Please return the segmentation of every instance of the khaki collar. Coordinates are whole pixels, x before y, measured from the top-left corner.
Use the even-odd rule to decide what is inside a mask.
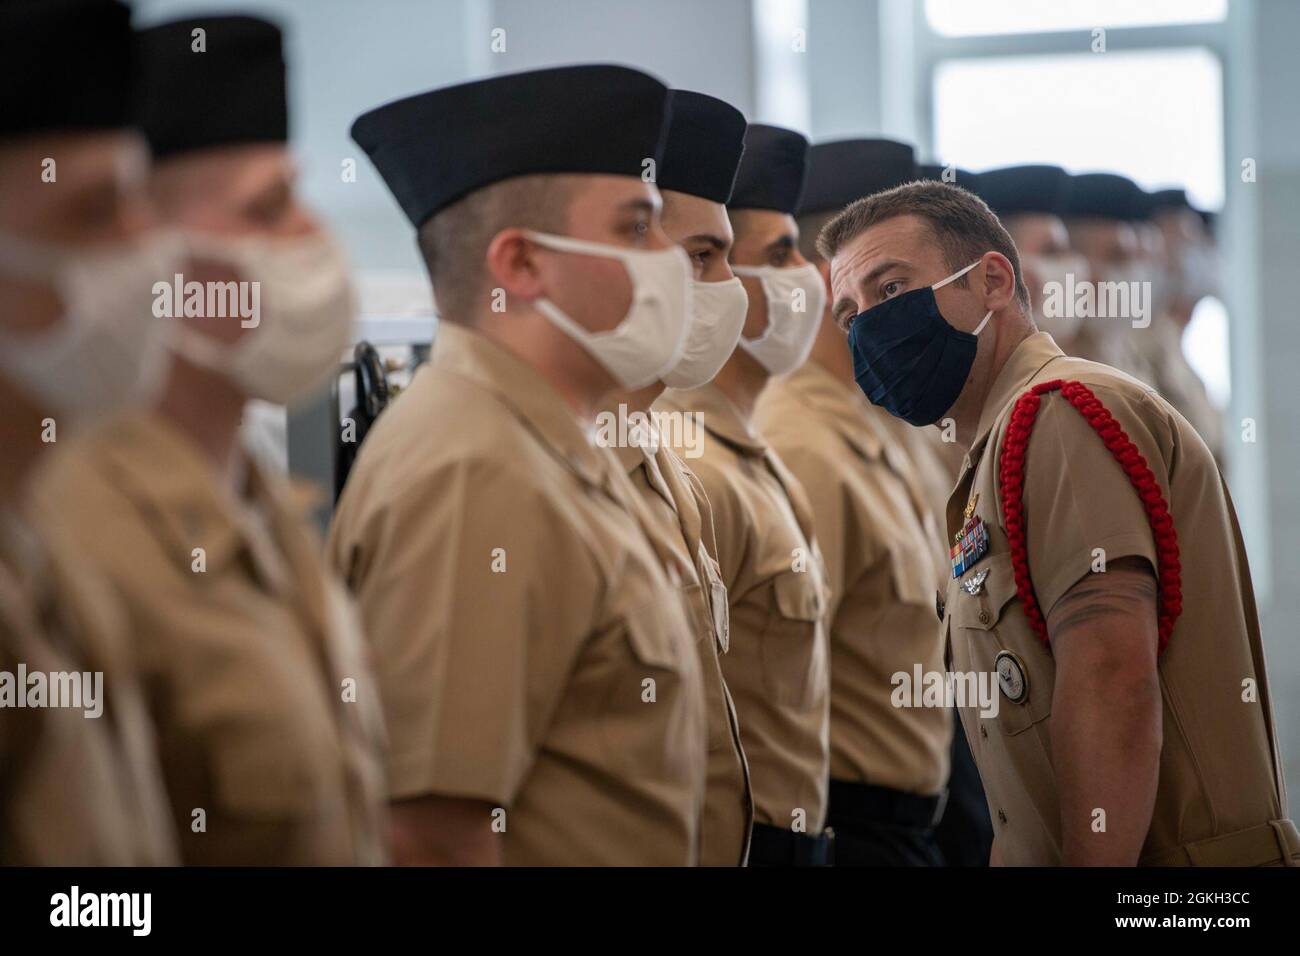
[[[747,455],[761,457],[767,452],[767,444],[743,417],[737,408],[723,392],[712,383],[698,388],[689,390],[671,389],[665,392],[656,405],[676,411],[700,413],[702,424],[707,432]]]
[[[216,570],[235,558],[242,541],[229,496],[218,486],[210,464],[199,447],[187,436],[159,414],[141,413],[122,417],[95,439],[123,494],[130,498],[148,519],[156,535],[164,540],[166,553],[178,563],[189,567],[194,560],[193,549],[202,548],[207,569]]]
[[[606,472],[605,459],[600,456],[572,410],[557,391],[537,370],[482,334],[443,320],[438,326],[430,365],[469,381],[490,392],[507,405],[519,421],[546,447],[585,482],[594,487],[603,487]]]
[[[219,485],[207,458],[193,440],[157,413],[143,412],[122,417],[94,438],[121,492],[133,501],[162,542],[168,555],[180,566],[191,569],[196,558],[194,549],[202,548],[205,568],[215,572],[246,553],[268,584],[277,590],[284,585],[284,573],[263,542],[253,540],[245,508],[255,509],[265,517],[273,537],[280,540],[283,529],[278,526],[278,517],[291,511],[288,492],[250,458],[247,464],[246,501],[239,501]]]
[[[1047,364],[1065,355],[1047,332],[1037,332],[1024,339],[1013,352],[997,375],[983,407],[975,438],[967,457],[970,462],[976,461],[994,425],[1005,408],[1022,394],[1029,383]]]
[[[814,414],[820,417],[827,417],[841,437],[864,458],[874,461],[880,458],[884,451],[885,445],[866,398],[856,384],[847,383],[837,377],[817,361],[810,359],[777,386],[784,387]]]
[[[630,476],[639,468],[645,471],[648,484],[676,512],[677,505],[668,487],[659,464],[659,457],[667,450],[662,444],[662,438],[657,433],[648,447],[627,442],[615,445],[610,449],[624,472]]]
[[[630,443],[614,445],[611,450],[625,472],[630,475],[645,462],[646,457],[641,447]]]

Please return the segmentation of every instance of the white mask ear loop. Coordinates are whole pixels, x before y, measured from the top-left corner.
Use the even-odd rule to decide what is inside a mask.
[[[935,284],[930,288],[937,290],[961,277],[972,270],[979,264],[981,260],[977,260],[955,273]],[[971,334],[978,336],[991,319],[992,313],[990,309]]]
[[[976,261],[932,286],[932,289],[937,290],[963,276],[977,266],[983,260],[976,260]]]

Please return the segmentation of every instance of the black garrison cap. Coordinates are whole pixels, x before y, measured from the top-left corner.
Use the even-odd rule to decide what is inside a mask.
[[[1152,213],[1171,208],[1178,209],[1189,209],[1193,208],[1188,200],[1184,188],[1168,188],[1154,191],[1148,194],[1148,206]]]
[[[248,16],[211,16],[167,22],[138,33],[140,80],[138,99],[139,121],[155,156],[160,158],[192,150],[245,143],[284,142],[288,135],[285,68],[280,29],[268,21]]]
[[[1217,218],[1215,213],[1195,207],[1187,197],[1184,188],[1167,188],[1147,193],[1147,204],[1149,212],[1153,215],[1160,212],[1172,209],[1186,209],[1198,215],[1208,229],[1212,229]]]
[[[1069,196],[1066,207],[1067,216],[1078,218],[1099,218],[1130,221],[1148,217],[1145,193],[1135,182],[1121,175],[1110,173],[1089,173],[1072,176]]]
[[[522,175],[546,173],[606,173],[641,177],[646,158],[661,166],[669,89],[653,77],[631,68],[608,65],[581,65],[510,74],[434,90],[391,102],[361,115],[352,125],[351,136],[366,152],[412,224],[418,228],[439,211],[481,187]]]
[[[669,96],[670,117],[657,178],[657,186],[725,204],[731,195],[744,148],[746,122],[742,113],[728,103],[709,95],[683,90],[673,90]]]
[[[914,150],[910,145],[885,139],[850,139],[814,144],[810,150],[808,180],[799,211],[803,215],[837,210],[862,197],[900,185],[918,178]]]
[[[8,137],[55,130],[97,130],[129,126],[133,55],[129,8],[116,0],[0,0],[0,136]]]
[[[980,175],[966,169],[958,167],[953,167],[954,178],[950,184],[959,186],[975,193],[978,188],[978,180]],[[918,178],[925,180],[938,181],[944,181],[943,174],[948,167],[941,164],[918,164]]]
[[[732,209],[765,209],[792,214],[798,209],[806,178],[809,140],[793,130],[762,124],[749,124],[745,137],[745,148],[734,188],[728,207]]]
[[[1063,168],[1051,165],[1020,165],[989,170],[980,173],[974,190],[997,215],[1002,216],[1024,213],[1044,213],[1059,216],[1065,216],[1071,188],[1071,177]]]

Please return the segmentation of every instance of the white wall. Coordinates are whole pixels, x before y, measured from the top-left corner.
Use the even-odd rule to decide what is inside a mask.
[[[751,118],[755,107],[752,24],[749,0],[544,0],[492,0],[489,26],[506,30],[506,52],[490,54],[492,72],[508,72],[581,62],[619,63],[643,69],[672,86],[695,90],[725,99]]]
[[[1232,319],[1233,396],[1229,437],[1239,439],[1241,419],[1255,419],[1259,440],[1234,444],[1232,489],[1249,538],[1254,531],[1254,552],[1262,540],[1269,572],[1268,600],[1261,608],[1276,713],[1292,792],[1300,792],[1300,585],[1300,383],[1300,324],[1297,320],[1297,265],[1300,261],[1300,115],[1295,96],[1300,87],[1300,60],[1295,56],[1293,38],[1300,34],[1300,5],[1285,0],[1233,1],[1230,18],[1231,46],[1227,77],[1226,139],[1227,201],[1222,244],[1228,257],[1226,290]],[[1256,182],[1241,181],[1243,159],[1256,161]]]

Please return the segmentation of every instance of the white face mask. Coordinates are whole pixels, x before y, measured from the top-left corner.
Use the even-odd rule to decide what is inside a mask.
[[[1171,278],[1171,297],[1176,296],[1180,304],[1194,304],[1204,297],[1221,297],[1221,283],[1220,262],[1215,248],[1208,243],[1199,242],[1186,244],[1177,254],[1174,274]]]
[[[793,371],[803,364],[811,350],[824,312],[826,291],[822,276],[814,264],[808,263],[792,268],[733,266],[733,272],[740,276],[759,277],[767,301],[768,323],[766,331],[757,339],[740,338],[740,346],[765,368],[770,375],[782,375]]]
[[[1021,260],[1034,274],[1039,287],[1031,290],[1033,318],[1039,330],[1047,332],[1059,343],[1068,343],[1076,336],[1082,320],[1076,309],[1064,305],[1070,290],[1090,281],[1088,260],[1076,252],[1052,255],[1025,254]],[[1062,307],[1045,309],[1049,289],[1056,289],[1054,300],[1062,303]],[[1048,315],[1048,311],[1058,314]]]
[[[256,326],[248,328],[238,340],[226,344],[175,321],[172,350],[192,362],[225,376],[249,397],[288,406],[312,395],[337,371],[351,340],[357,304],[346,258],[337,243],[325,232],[292,238],[232,237],[192,233],[185,236],[191,253],[199,258],[228,264],[236,270],[240,281],[259,283],[259,313]]]
[[[732,354],[739,340],[748,307],[748,296],[739,278],[734,277],[729,280],[714,282],[693,281],[693,319],[683,354],[676,366],[662,376],[662,381],[669,387],[687,389],[699,387],[711,381]]]
[[[66,415],[74,424],[95,419],[129,405],[151,402],[161,389],[170,362],[166,346],[168,320],[155,318],[152,310],[155,282],[169,281],[181,260],[181,247],[172,233],[156,232],[141,241],[94,252],[0,235],[0,273],[51,285],[64,307],[60,318],[47,328],[22,335],[0,331],[0,373],[52,411]]]
[[[530,231],[527,236],[543,246],[561,251],[618,259],[624,264],[632,285],[632,304],[622,321],[613,330],[591,333],[547,299],[541,297],[534,303],[539,312],[593,356],[623,389],[637,389],[653,383],[676,365],[685,347],[691,323],[691,262],[682,249],[674,245],[657,251],[639,250]]]

